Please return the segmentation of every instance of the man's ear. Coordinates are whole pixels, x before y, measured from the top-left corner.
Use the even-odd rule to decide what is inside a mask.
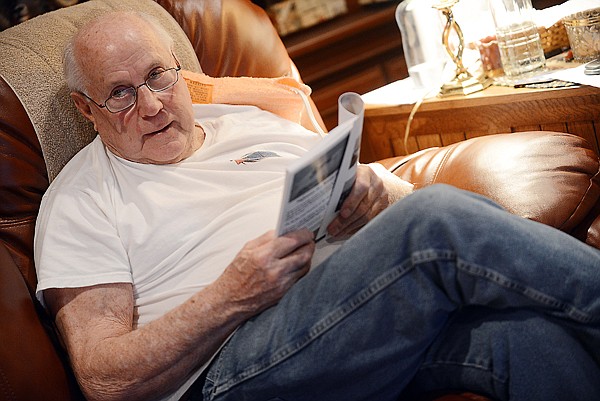
[[[88,120],[93,123],[95,130],[96,128],[95,118],[92,113],[90,103],[87,98],[78,92],[71,92],[70,95],[76,107],[83,116]]]

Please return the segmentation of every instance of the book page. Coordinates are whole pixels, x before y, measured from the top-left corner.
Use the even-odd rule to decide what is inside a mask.
[[[355,180],[359,154],[364,112],[364,104],[358,94],[346,93],[340,96],[338,114],[340,123],[324,137],[322,141],[305,155],[287,168],[280,219],[277,230],[278,235],[304,228],[310,229],[315,235],[317,242],[327,236],[327,225],[335,218],[344,200],[349,193]]]

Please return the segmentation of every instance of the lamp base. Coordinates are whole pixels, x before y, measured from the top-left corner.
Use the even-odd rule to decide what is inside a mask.
[[[484,75],[474,77],[470,74],[463,74],[465,73],[459,75],[453,80],[442,85],[440,92],[438,96],[443,97],[458,95],[466,95],[480,91],[492,85],[493,81]]]

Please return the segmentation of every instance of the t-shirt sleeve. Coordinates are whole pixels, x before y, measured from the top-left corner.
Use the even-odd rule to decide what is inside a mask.
[[[36,225],[35,242],[34,251],[38,282],[36,293],[37,298],[44,304],[42,291],[49,288],[72,288],[119,282],[133,282],[126,252],[119,238],[114,218],[106,202],[96,195],[82,191],[51,191],[44,195]]]

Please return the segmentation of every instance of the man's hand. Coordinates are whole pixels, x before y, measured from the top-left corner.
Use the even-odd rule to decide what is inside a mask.
[[[273,232],[269,232],[247,243],[219,279],[177,307],[150,323],[134,330],[134,303],[133,286],[128,283],[117,283],[78,288],[61,288],[44,290],[44,295],[50,309],[56,317],[56,323],[69,352],[70,358],[82,389],[89,400],[148,400],[180,386],[193,370],[210,359],[225,339],[243,322],[277,302],[297,280],[308,271],[314,250],[313,234],[306,229],[277,238]]]
[[[237,255],[215,284],[228,294],[230,300],[242,313],[253,315],[277,303],[293,284],[308,272],[315,247],[313,234],[307,229],[287,234],[276,238],[274,231],[270,231],[247,243]]]
[[[335,237],[340,238],[352,235],[392,203],[412,192],[413,188],[412,184],[404,181],[388,171],[382,165],[374,163],[369,165],[358,165],[356,180],[350,194],[344,202],[337,218],[332,221],[328,227],[328,233]]]

